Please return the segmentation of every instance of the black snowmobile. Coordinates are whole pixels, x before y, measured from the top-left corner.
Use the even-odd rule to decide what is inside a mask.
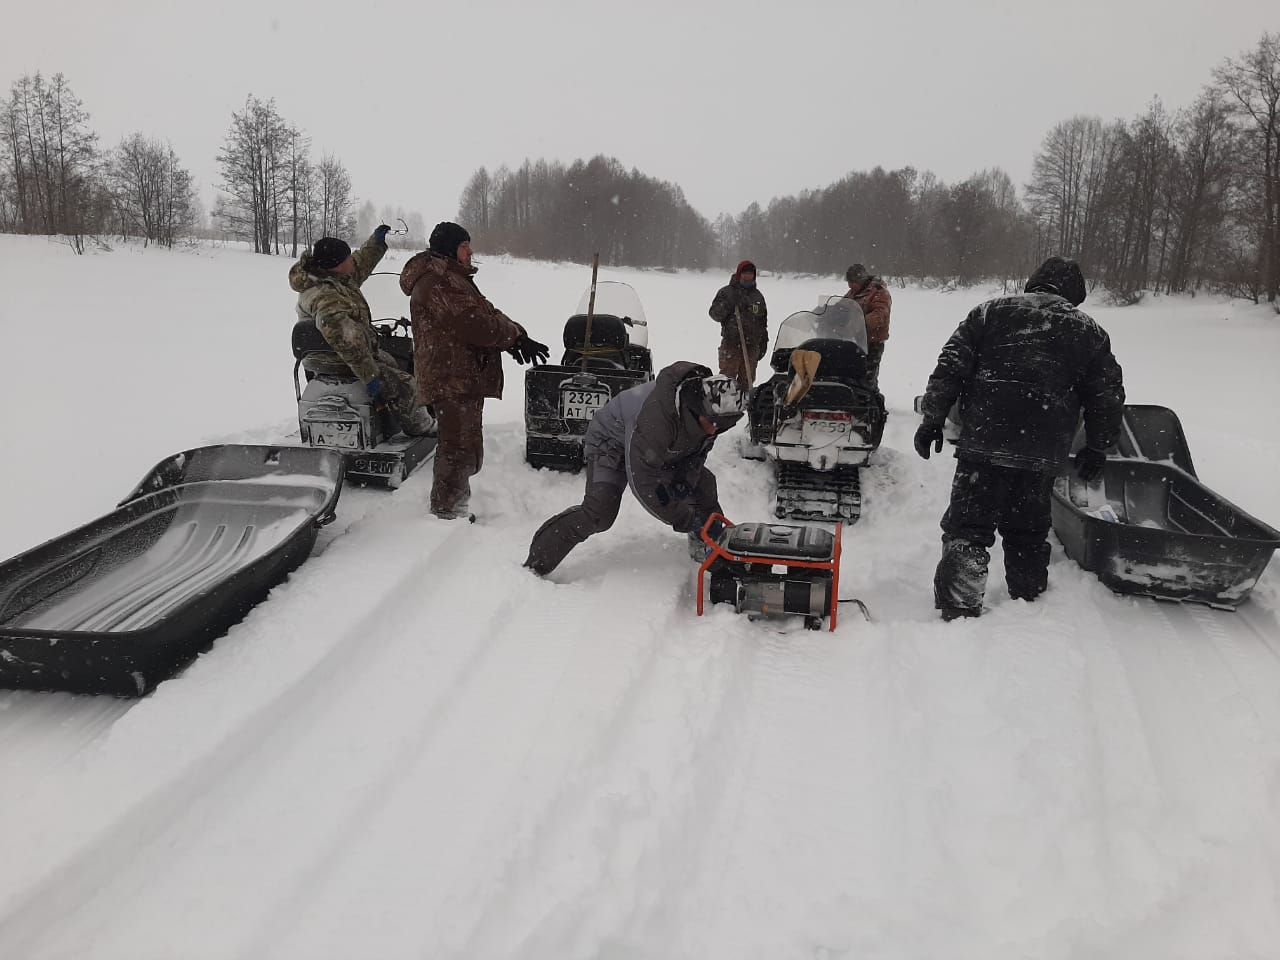
[[[779,327],[770,360],[774,376],[753,390],[749,410],[749,440],[742,449],[744,458],[773,460],[777,463],[776,517],[853,523],[861,513],[860,470],[881,442],[886,416],[884,398],[867,380],[867,330],[862,310],[854,300],[833,295],[813,309],[792,314]]]
[[[434,452],[437,440],[434,436],[411,437],[402,432],[393,412],[386,408],[377,409],[367,395],[363,383],[327,343],[312,319],[299,319],[293,327],[294,381],[301,441],[311,447],[337,449],[347,460],[347,478],[356,482],[375,483],[395,487]],[[413,340],[409,321],[403,318],[377,321],[378,346],[393,357],[402,371],[413,374]],[[298,371],[305,375],[305,387]]]
[[[577,472],[583,465],[582,441],[593,414],[621,391],[654,378],[652,358],[648,347],[647,324],[640,301],[633,288],[626,283],[605,281],[594,285],[594,304],[591,289],[584,293],[577,310],[565,323],[563,337],[564,353],[558,365],[543,365],[529,369],[525,375],[526,461],[533,466]]]

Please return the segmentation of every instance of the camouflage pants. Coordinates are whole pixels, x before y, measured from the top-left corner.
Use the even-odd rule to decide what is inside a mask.
[[[389,404],[396,414],[405,432],[411,434],[423,432],[414,428],[423,420],[419,409],[422,405],[419,399],[414,378],[399,368],[393,357],[381,350],[374,356]]]
[[[1051,525],[1050,502],[1053,474],[998,466],[975,460],[958,460],[950,504],[942,520],[943,553],[933,578],[936,608],[980,613],[987,581],[989,552],[998,529],[1003,541],[1006,580],[1011,596],[1032,601],[1046,589],[1050,547],[1046,539]]]
[[[483,399],[464,399],[442,398],[436,400],[433,405],[437,420],[438,440],[434,464],[434,478],[430,501],[430,510],[435,514],[451,515],[465,508],[470,496],[470,478],[480,471],[483,461]]]

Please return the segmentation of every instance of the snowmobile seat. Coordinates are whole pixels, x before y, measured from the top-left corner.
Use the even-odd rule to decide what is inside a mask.
[[[866,380],[867,355],[859,344],[847,340],[827,339],[814,339],[803,342],[798,348],[820,354],[819,377],[823,379],[845,379],[861,382]],[[791,349],[775,350],[770,362],[774,371],[786,373],[790,368]]]
[[[596,367],[600,369],[627,369],[627,349],[629,341],[625,319],[603,314],[592,316],[590,345],[584,349],[587,324],[587,315],[575,315],[566,322],[563,334],[564,355],[561,365],[574,366],[581,364],[584,353],[588,356],[588,367]]]
[[[324,338],[312,319],[305,318],[295,321],[292,332],[292,349],[295,359],[302,359],[305,355],[315,352],[332,352],[332,348]]]
[[[308,382],[314,375],[326,375],[354,379],[358,379],[353,371],[333,350],[309,352],[301,358],[300,363],[302,369],[307,375]]]

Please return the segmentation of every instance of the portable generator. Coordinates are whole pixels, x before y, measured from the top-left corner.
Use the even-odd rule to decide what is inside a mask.
[[[698,571],[697,613],[701,617],[708,592],[712,603],[732,604],[736,612],[758,617],[793,615],[804,616],[806,627],[819,630],[824,616],[829,618],[831,631],[836,629],[838,617],[839,570],[842,525],[836,524],[834,532],[816,527],[771,523],[746,523],[731,527],[723,516],[716,513],[702,527],[701,538],[708,552]],[[720,523],[726,524],[716,537],[709,532]],[[708,573],[710,577],[709,592],[706,583]]]

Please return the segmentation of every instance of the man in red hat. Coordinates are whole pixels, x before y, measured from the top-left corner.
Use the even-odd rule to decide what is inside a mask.
[[[754,384],[757,365],[768,346],[767,309],[765,299],[756,284],[756,264],[746,259],[739,263],[729,283],[718,291],[709,310],[710,317],[722,325],[722,337],[718,355],[720,373],[737,379],[746,390]]]

